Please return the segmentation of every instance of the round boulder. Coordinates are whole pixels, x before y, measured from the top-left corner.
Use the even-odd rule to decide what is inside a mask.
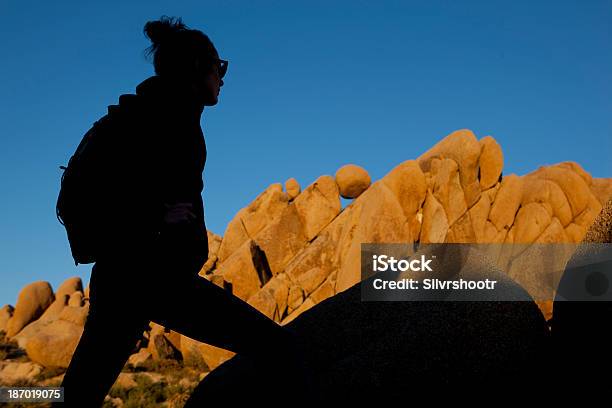
[[[371,179],[367,171],[363,168],[357,165],[351,164],[347,164],[338,169],[335,175],[335,179],[340,191],[340,195],[344,198],[349,199],[356,198],[371,185]]]
[[[289,179],[285,181],[285,190],[290,200],[294,199],[301,192],[301,188],[298,182],[295,178],[289,178]]]
[[[45,321],[37,328],[37,332],[28,339],[25,345],[25,349],[28,356],[31,360],[45,367],[68,367],[83,331],[83,327],[65,320],[59,319],[51,321]]]
[[[502,173],[504,161],[503,158],[503,154],[500,146],[495,139],[490,136],[486,136],[479,141],[481,148],[481,152],[479,160],[480,176],[480,185],[483,190],[490,188],[497,183]]]
[[[79,291],[83,292],[83,286],[81,278],[77,276],[75,276],[65,280],[56,291],[56,297],[59,298],[65,295],[71,295],[75,292]]]
[[[68,306],[76,307],[80,307],[83,306],[83,302],[84,296],[82,292],[78,291],[75,292],[71,294],[68,302]]]
[[[8,337],[12,337],[18,333],[21,329],[31,322],[39,318],[47,308],[55,299],[51,285],[45,281],[36,281],[24,287],[19,294],[13,315],[8,323],[7,332]]]
[[[7,304],[0,309],[0,331],[6,331],[8,323],[13,314],[14,310],[13,306]]]

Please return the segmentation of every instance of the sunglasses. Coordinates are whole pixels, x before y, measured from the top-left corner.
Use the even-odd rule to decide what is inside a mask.
[[[226,60],[220,59],[216,59],[215,61],[217,64],[218,71],[220,79],[221,77],[222,79],[225,75],[227,71],[229,62]]]

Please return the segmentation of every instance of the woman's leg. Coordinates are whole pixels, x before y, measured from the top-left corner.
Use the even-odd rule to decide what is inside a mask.
[[[150,317],[154,321],[167,328],[171,329],[195,340],[238,353],[247,356],[261,369],[269,373],[275,373],[275,382],[287,381],[286,387],[302,390],[310,386],[303,348],[297,338],[290,332],[239,298],[194,273],[187,273],[189,266],[182,269],[180,263],[169,266],[165,274],[168,278],[164,286],[166,296],[152,300],[157,302]]]
[[[138,340],[146,329],[149,321],[141,317],[141,313],[133,306],[134,294],[122,280],[113,279],[113,276],[122,276],[116,273],[125,266],[120,263],[108,263],[101,265],[99,261],[92,269],[90,284],[90,308],[84,330],[61,385],[64,389],[64,403],[57,407],[101,407],[104,399],[120,372]]]
[[[152,308],[153,312],[149,317],[154,321],[167,328],[171,329],[195,340],[239,353],[256,357],[267,353],[288,351],[293,345],[293,335],[288,331],[247,303],[207,280],[196,275],[180,278],[168,271],[169,280],[163,298],[150,299],[157,304]]]

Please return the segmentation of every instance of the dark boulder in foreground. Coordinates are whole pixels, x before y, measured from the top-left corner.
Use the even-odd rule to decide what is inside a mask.
[[[314,393],[321,402],[341,401],[406,400],[417,393],[428,399],[450,397],[449,389],[463,389],[473,394],[497,388],[513,394],[529,388],[540,388],[549,373],[548,359],[549,331],[542,314],[521,288],[503,275],[499,275],[501,282],[498,290],[513,292],[527,301],[402,301],[370,302],[362,301],[359,284],[317,305],[286,326],[308,345],[308,358],[314,371]],[[243,355],[237,355],[209,374],[198,386],[186,406],[198,407],[219,401],[232,405],[239,402],[264,404],[268,406],[299,405],[304,400],[298,395],[280,396],[279,383],[292,373],[267,372],[263,369],[256,369],[251,361]]]
[[[607,201],[603,209],[589,229],[583,241],[567,264],[557,292],[552,323],[554,363],[554,371],[559,373],[557,387],[559,396],[565,397],[583,392],[581,396],[604,397],[610,387],[609,371],[612,366],[612,332],[610,328],[612,318],[612,199]]]

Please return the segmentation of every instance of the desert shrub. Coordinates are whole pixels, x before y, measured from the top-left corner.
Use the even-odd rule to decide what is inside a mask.
[[[66,372],[66,368],[57,367],[53,367],[51,368],[43,368],[43,370],[35,377],[35,381],[39,382],[42,381],[58,376]]]
[[[12,359],[16,361],[28,361],[25,351],[19,347],[16,341],[7,339],[5,331],[0,331],[0,360],[8,359]]]
[[[174,371],[183,368],[183,363],[176,360],[170,359],[164,359],[160,360],[152,359],[147,361],[139,367],[130,369],[134,372],[152,371],[160,373],[166,373],[164,372]]]
[[[20,378],[11,384],[11,387],[36,387],[37,383],[32,379]]]
[[[209,372],[210,368],[209,367],[201,356],[190,354],[184,361],[184,366],[191,367],[196,370],[200,372]]]
[[[114,398],[121,398],[124,403],[123,408],[151,408],[156,407],[165,402],[172,402],[172,406],[177,407],[181,406],[181,401],[184,403],[195,387],[187,387],[177,384],[170,384],[163,382],[154,383],[147,375],[141,374],[138,374],[133,377],[137,385],[129,390],[114,386],[108,394]],[[111,403],[105,407],[109,408],[113,406]]]
[[[47,402],[43,403],[25,402],[11,402],[10,405],[7,403],[6,407],[15,408],[51,408],[51,403]]]

